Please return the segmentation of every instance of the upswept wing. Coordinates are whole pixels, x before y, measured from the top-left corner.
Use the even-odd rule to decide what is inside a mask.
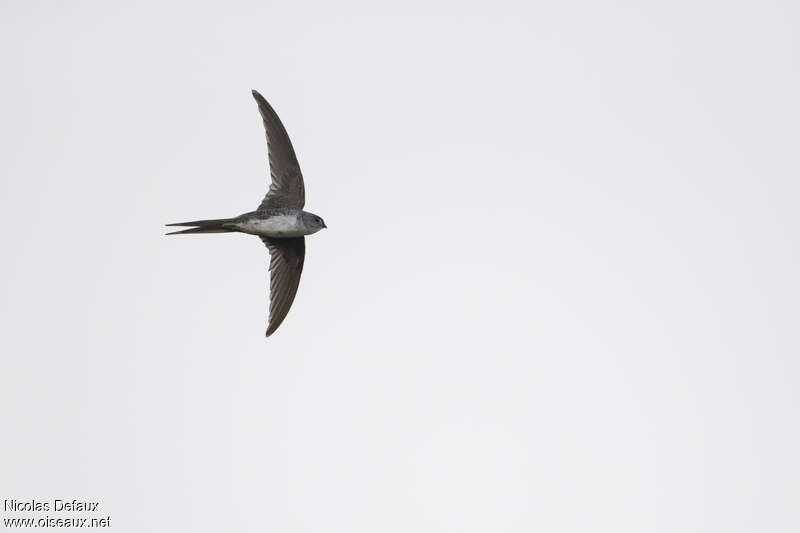
[[[270,273],[270,298],[268,328],[265,335],[269,337],[280,325],[286,316],[294,300],[299,284],[304,263],[305,249],[305,237],[285,238],[278,238],[260,237],[268,249],[271,257],[269,269]]]
[[[285,207],[303,209],[305,200],[304,182],[295,153],[288,135],[278,116],[268,102],[254,89],[252,93],[257,103],[265,127],[268,146],[268,154],[271,177],[271,182],[268,192],[258,209],[281,208]]]

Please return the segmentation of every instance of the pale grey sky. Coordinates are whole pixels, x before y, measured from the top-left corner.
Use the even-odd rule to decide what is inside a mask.
[[[393,7],[372,2],[4,2],[0,8],[1,205],[4,239],[0,393],[0,498],[100,500],[114,531],[517,532],[794,532],[800,530],[800,437],[799,230],[800,12],[797,2],[404,2]],[[306,267],[294,307],[277,334],[265,340],[268,255],[258,239],[237,234],[164,237],[164,222],[235,215],[256,208],[267,188],[266,146],[251,88],[272,102],[292,137],[306,180],[308,209],[324,217],[330,229],[308,238]]]

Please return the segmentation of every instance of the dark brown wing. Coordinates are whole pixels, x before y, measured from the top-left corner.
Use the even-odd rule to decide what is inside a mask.
[[[304,237],[288,238],[278,238],[260,237],[268,249],[271,257],[269,269],[270,273],[270,293],[269,320],[266,334],[267,338],[278,328],[286,316],[295,298],[304,264],[305,246]]]
[[[262,117],[268,144],[268,155],[271,177],[271,182],[267,195],[259,206],[259,210],[269,208],[281,208],[286,207],[303,209],[305,200],[303,179],[295,153],[288,135],[278,116],[268,102],[254,89],[252,93],[258,105],[259,111]]]

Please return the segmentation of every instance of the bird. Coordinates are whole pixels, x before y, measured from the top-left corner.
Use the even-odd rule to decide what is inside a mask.
[[[321,217],[305,210],[305,185],[296,155],[287,132],[274,109],[258,91],[253,90],[252,94],[256,102],[266,132],[270,182],[266,195],[256,210],[231,218],[200,220],[167,224],[165,226],[186,226],[191,228],[167,233],[171,235],[237,232],[259,236],[270,254],[269,312],[266,336],[272,335],[285,319],[295,298],[303,269],[305,256],[305,237],[328,227]]]

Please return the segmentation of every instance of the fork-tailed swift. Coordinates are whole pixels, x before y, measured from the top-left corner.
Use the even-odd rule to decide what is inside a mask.
[[[304,182],[295,153],[287,133],[277,114],[261,94],[253,89],[252,93],[257,103],[266,132],[271,181],[267,194],[256,210],[232,218],[205,220],[168,224],[166,226],[191,226],[190,229],[168,233],[168,235],[181,234],[240,232],[259,236],[269,250],[270,258],[270,293],[269,316],[266,337],[275,332],[286,316],[296,295],[304,263],[305,249],[305,235],[313,234],[326,227],[322,218],[303,209],[305,201]]]

